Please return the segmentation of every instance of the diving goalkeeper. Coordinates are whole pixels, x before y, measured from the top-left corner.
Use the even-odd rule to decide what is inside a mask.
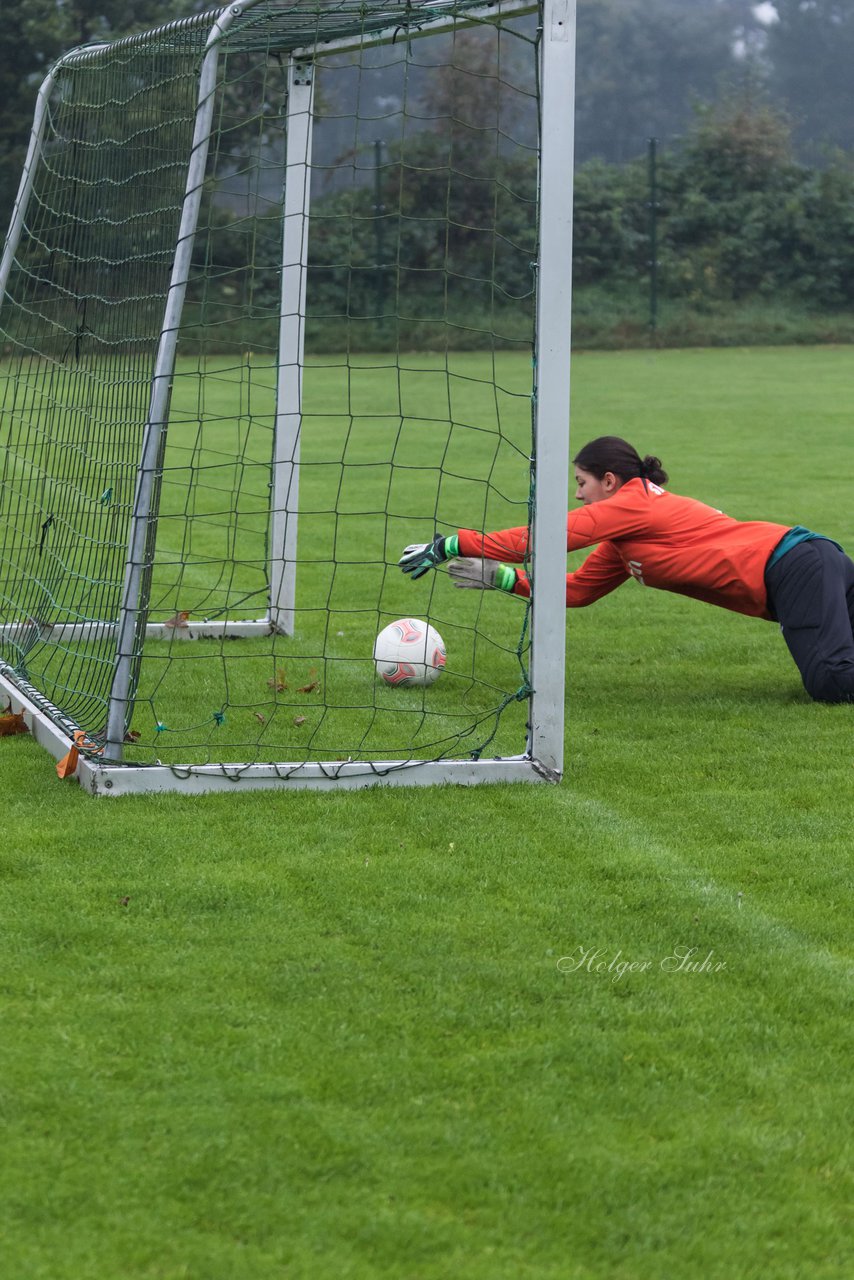
[[[583,607],[593,603],[632,577],[642,585],[678,593],[740,613],[777,621],[810,697],[824,703],[854,702],[854,563],[835,541],[805,528],[758,521],[739,521],[698,501],[664,490],[668,477],[657,457],[642,457],[625,439],[609,436],[590,441],[575,457],[576,499],[584,505],[567,515],[567,551],[596,546],[578,569],[566,576],[566,607]],[[414,580],[445,560],[458,588],[495,589],[527,598],[532,593],[528,574],[513,566],[526,560],[529,529],[523,527],[485,534],[467,529],[406,548],[398,564]]]

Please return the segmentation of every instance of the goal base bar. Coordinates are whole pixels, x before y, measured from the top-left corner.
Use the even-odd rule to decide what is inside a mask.
[[[305,764],[280,764],[180,766],[109,766],[81,756],[75,777],[83,788],[96,796],[110,796],[172,792],[194,795],[227,791],[286,789],[292,788],[333,791],[381,786],[481,785],[485,783],[558,782],[559,778],[546,775],[533,760],[523,757],[499,758],[476,762],[465,761],[349,762],[321,762]]]
[[[173,792],[191,795],[248,789],[263,790],[292,788],[321,790],[354,789],[374,786],[471,785],[514,782],[559,783],[561,775],[528,756],[501,757],[478,760],[400,761],[365,762],[355,761],[331,761],[302,763],[187,765],[112,765],[80,753],[74,778],[84,789],[96,797]],[[10,680],[0,672],[0,692],[15,714],[23,713],[27,725],[36,741],[57,760],[65,757],[73,745],[73,738],[62,730]]]
[[[252,620],[232,621],[202,619],[176,623],[148,623],[145,630],[145,639],[169,639],[186,640],[232,638],[248,638],[272,635],[277,629],[270,617]],[[65,642],[74,640],[93,641],[117,634],[118,622],[85,621],[77,623],[7,623],[0,627],[0,637],[12,639],[28,627],[32,629],[37,628],[40,640],[54,642]]]

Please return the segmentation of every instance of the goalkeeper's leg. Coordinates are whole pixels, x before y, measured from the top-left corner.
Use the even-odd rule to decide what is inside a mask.
[[[766,572],[766,582],[772,607],[780,623],[783,636],[801,674],[805,689],[814,700],[831,703],[854,702],[854,562],[827,539],[815,539],[800,543]]]

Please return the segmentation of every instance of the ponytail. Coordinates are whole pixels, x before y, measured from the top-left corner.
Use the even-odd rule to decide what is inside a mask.
[[[652,455],[646,455],[641,462],[640,476],[644,479],[658,485],[666,484],[668,476],[661,463],[660,459]]]

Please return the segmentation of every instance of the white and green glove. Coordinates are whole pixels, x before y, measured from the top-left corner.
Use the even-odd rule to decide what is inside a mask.
[[[491,560],[465,558],[456,561],[449,568],[449,573],[457,588],[484,590],[494,589],[513,594],[517,579],[516,570],[510,566]]]
[[[414,581],[438,565],[459,554],[459,540],[456,534],[445,537],[437,534],[433,539],[432,543],[414,544],[406,547],[398,563],[404,573],[410,575]]]

